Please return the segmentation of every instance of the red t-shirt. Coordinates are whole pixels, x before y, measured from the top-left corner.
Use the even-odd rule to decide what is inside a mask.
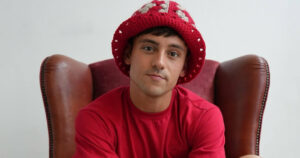
[[[147,113],[140,110],[133,105],[129,96],[129,87],[123,87],[115,89],[98,98],[80,111],[76,120],[76,152],[73,158],[171,158],[182,158],[186,157],[193,158],[225,158],[224,145],[225,141],[224,132],[224,122],[219,108],[186,89],[176,86],[173,90],[172,98],[169,107],[164,111],[157,113]]]

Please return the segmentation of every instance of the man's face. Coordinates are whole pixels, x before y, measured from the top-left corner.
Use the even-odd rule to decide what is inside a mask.
[[[153,97],[158,97],[163,95],[172,90],[176,84],[179,76],[183,77],[185,75],[184,68],[185,61],[187,53],[187,48],[183,40],[182,40],[177,36],[171,36],[167,37],[161,36],[157,36],[149,34],[139,36],[134,39],[131,53],[129,57],[125,58],[125,63],[130,65],[130,88],[133,89],[139,93],[143,93],[148,96]]]

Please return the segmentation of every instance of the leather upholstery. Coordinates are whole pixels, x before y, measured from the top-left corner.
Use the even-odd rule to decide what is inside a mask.
[[[93,79],[93,89],[94,94],[93,97],[94,99],[106,92],[114,88],[116,88],[120,86],[129,85],[129,78],[123,74],[119,70],[112,59],[108,59],[110,60],[106,60],[99,62],[94,63],[89,65],[90,68],[92,73]],[[210,60],[206,60],[205,64],[202,70],[198,76],[195,79],[188,83],[181,85],[193,91],[204,98],[211,102],[214,102],[214,83],[215,75],[217,68],[219,64],[218,62]]]
[[[74,139],[75,135],[74,128],[74,124],[75,118],[79,110],[80,109],[87,104],[92,101],[92,79],[90,70],[87,65],[61,55],[55,55],[45,59],[42,65],[40,75],[40,81],[41,87],[44,103],[47,119],[49,135],[49,157],[54,158],[66,158],[70,157],[75,151],[75,144]]]
[[[129,78],[123,74],[122,73],[117,67],[115,64],[114,60],[110,59],[108,60],[106,60],[94,63],[89,65],[90,68],[92,73],[93,79],[93,99],[94,99],[112,89],[116,88],[120,86],[129,85]]]
[[[205,99],[213,103],[215,103],[215,85],[214,83],[217,69],[219,65],[219,62],[211,60],[206,59],[202,70],[199,75],[190,82],[186,83],[182,85],[183,87],[187,88],[200,96]]]
[[[254,154],[259,155],[259,147],[260,133],[263,113],[267,97],[269,85],[269,70],[267,62],[263,58],[253,55],[248,55],[222,63],[207,59],[201,73],[191,82],[182,85],[198,94],[204,98],[218,105],[222,111],[224,118],[226,130],[226,146],[225,148],[227,157],[232,158],[248,154]],[[47,119],[49,136],[49,158],[67,158],[72,157],[75,149],[75,142],[74,137],[75,133],[74,126],[74,120],[80,108],[86,105],[97,97],[110,90],[120,86],[129,84],[129,78],[122,74],[118,69],[112,59],[101,61],[87,65],[65,56],[59,55],[53,55],[45,59],[41,66],[40,81]]]
[[[259,155],[259,148],[260,134],[263,114],[268,93],[270,77],[268,65],[265,59],[252,55],[248,55],[222,63],[219,66],[216,77],[216,103],[220,108],[224,117],[226,133],[225,135],[226,143],[226,153],[227,157],[236,157],[248,154],[255,154]]]

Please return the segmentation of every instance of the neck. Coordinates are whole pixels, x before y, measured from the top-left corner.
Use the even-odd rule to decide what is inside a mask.
[[[136,107],[142,111],[151,113],[155,113],[163,111],[167,109],[168,108],[171,101],[172,95],[172,90],[162,95],[158,96],[150,96],[138,90],[134,86],[130,86],[130,98],[133,103]]]

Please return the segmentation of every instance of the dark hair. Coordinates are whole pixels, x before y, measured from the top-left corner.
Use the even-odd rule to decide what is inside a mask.
[[[135,39],[140,36],[143,35],[147,34],[151,34],[157,36],[165,36],[163,37],[178,36],[181,40],[185,41],[184,40],[178,32],[172,28],[167,26],[156,26],[158,27],[154,27],[147,29],[132,37],[128,40],[128,45],[129,43],[132,47],[133,45],[133,43],[134,39]]]
[[[150,34],[158,36],[162,36],[166,37],[173,36],[180,36],[178,37],[182,38],[180,34],[172,28],[167,26],[156,26],[158,27],[153,27],[145,30],[138,34],[137,36],[138,36],[150,33]]]

